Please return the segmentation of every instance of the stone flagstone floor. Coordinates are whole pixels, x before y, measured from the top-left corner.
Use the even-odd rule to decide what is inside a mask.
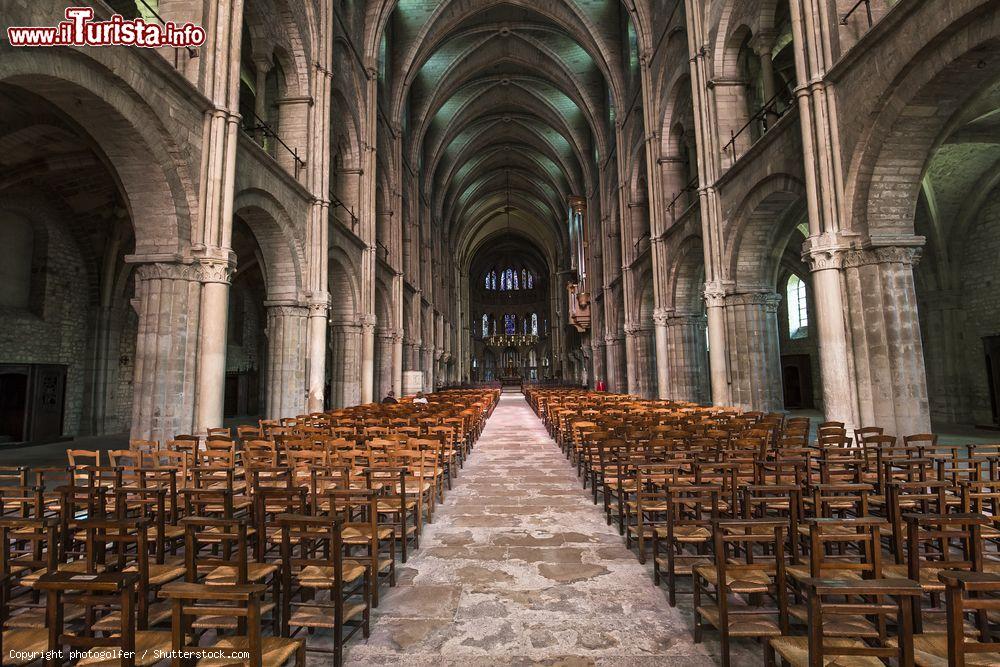
[[[420,550],[398,569],[400,580],[395,588],[387,589],[373,617],[371,638],[366,642],[358,635],[349,645],[345,663],[352,665],[608,665],[716,665],[718,645],[711,631],[702,645],[692,643],[690,598],[680,599],[678,608],[670,609],[664,592],[653,587],[650,565],[641,565],[581,487],[573,470],[520,394],[505,393],[464,469],[422,536]],[[734,650],[734,664],[762,664],[762,651],[755,643]]]

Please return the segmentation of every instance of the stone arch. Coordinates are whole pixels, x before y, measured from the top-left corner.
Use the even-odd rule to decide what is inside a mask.
[[[0,82],[28,91],[49,103],[93,140],[94,148],[109,167],[132,218],[136,241],[135,254],[183,253],[192,240],[194,212],[196,207],[195,189],[179,149],[158,115],[129,82],[76,52],[53,49],[5,51],[0,63]]]
[[[671,254],[673,261],[669,269],[668,278],[668,290],[669,302],[676,312],[691,313],[700,313],[703,309],[703,292],[705,277],[703,246],[701,236],[691,236],[680,243],[675,252]]]
[[[779,262],[790,238],[804,211],[805,191],[803,184],[796,178],[786,174],[776,174],[759,183],[746,197],[737,210],[731,227],[727,266],[730,278],[736,282],[739,290],[772,290],[776,281]]]
[[[357,306],[359,302],[359,287],[357,279],[357,270],[349,255],[339,248],[331,248],[329,262],[329,277],[331,300],[330,320],[335,323],[342,324],[356,324],[358,315]]]
[[[848,170],[845,201],[851,206],[853,227],[857,232],[870,237],[912,235],[922,179],[935,150],[961,120],[967,110],[975,107],[977,97],[998,80],[996,69],[979,64],[997,61],[1000,56],[1000,19],[974,21],[974,17],[966,17],[959,28],[932,48],[922,49],[893,82],[874,121],[858,142]]]
[[[263,270],[268,301],[297,301],[304,290],[303,277],[304,253],[296,241],[291,218],[278,201],[268,193],[255,188],[242,190],[234,199],[235,215],[248,224],[256,239],[263,256]]]

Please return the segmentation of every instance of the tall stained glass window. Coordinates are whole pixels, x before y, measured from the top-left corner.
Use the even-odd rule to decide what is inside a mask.
[[[483,314],[482,319],[482,333],[483,337],[487,337],[489,334],[489,317],[487,314]]]
[[[516,317],[512,314],[504,314],[504,330],[505,334],[512,335],[516,333]]]
[[[537,313],[532,313],[531,318],[531,334],[538,336],[538,317]]]

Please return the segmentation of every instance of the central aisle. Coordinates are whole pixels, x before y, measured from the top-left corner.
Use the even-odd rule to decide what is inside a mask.
[[[550,664],[705,665],[718,664],[712,654],[718,643],[692,644],[690,615],[668,606],[665,594],[653,586],[650,572],[625,547],[622,539],[582,489],[573,470],[520,393],[506,393],[496,409],[460,476],[422,535],[420,550],[401,568],[398,587],[387,590],[373,618],[371,639],[366,643],[359,636],[348,644],[347,664],[464,665]]]

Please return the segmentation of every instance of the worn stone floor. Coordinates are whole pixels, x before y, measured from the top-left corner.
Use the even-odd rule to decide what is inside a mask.
[[[520,394],[504,394],[456,484],[421,537],[421,549],[400,570],[403,576],[397,587],[387,590],[373,618],[371,638],[366,642],[359,637],[350,642],[346,662],[351,665],[606,665],[717,665],[717,642],[692,643],[690,611],[669,608],[664,592],[654,587],[649,567],[641,565],[580,486],[573,470]],[[756,644],[737,648],[742,664],[761,664],[762,652]]]

